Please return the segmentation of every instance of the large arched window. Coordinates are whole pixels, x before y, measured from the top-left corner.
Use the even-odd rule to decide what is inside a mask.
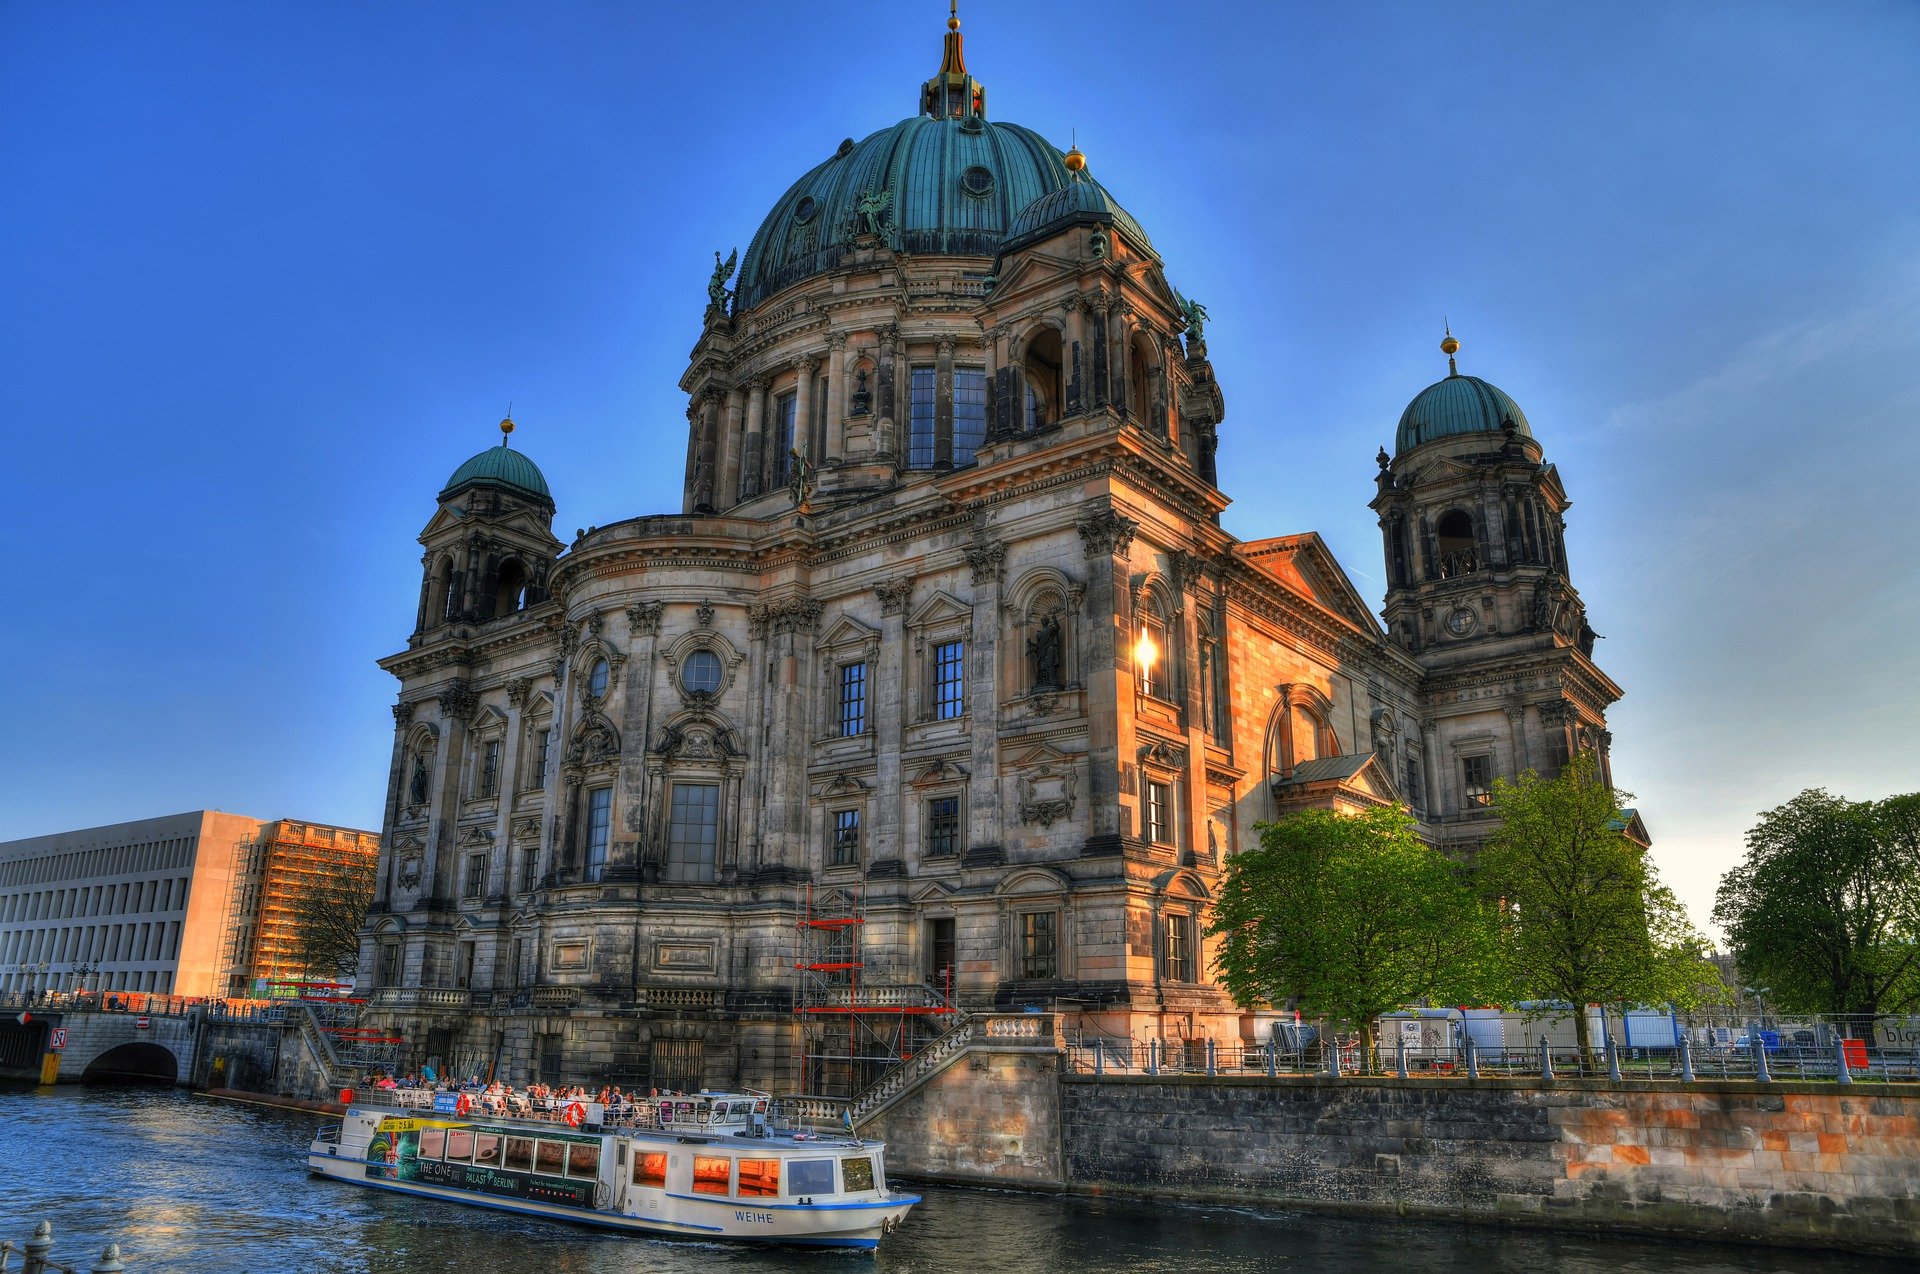
[[[430,625],[445,622],[454,618],[458,608],[458,590],[454,585],[454,573],[451,557],[442,556],[434,568],[433,583],[429,598],[428,617]]]
[[[1142,601],[1135,645],[1136,671],[1142,691],[1153,698],[1170,702],[1174,696],[1173,653],[1170,638],[1170,626],[1164,609],[1158,598],[1148,594]]]
[[[1133,418],[1155,434],[1165,436],[1167,421],[1156,411],[1152,391],[1154,360],[1150,345],[1143,334],[1135,333],[1130,340],[1128,364],[1127,407]]]
[[[1474,521],[1471,515],[1461,509],[1451,509],[1441,516],[1436,525],[1436,545],[1440,579],[1454,578],[1475,572],[1478,565]]]
[[[497,617],[515,614],[526,607],[529,578],[527,569],[518,559],[509,559],[499,567],[493,599],[492,616]]]
[[[1028,432],[1036,431],[1058,422],[1062,417],[1064,399],[1062,370],[1064,362],[1061,339],[1058,330],[1048,327],[1035,333],[1027,343],[1023,361],[1027,387],[1024,424]]]

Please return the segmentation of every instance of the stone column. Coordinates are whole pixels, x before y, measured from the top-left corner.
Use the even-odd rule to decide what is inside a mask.
[[[715,492],[719,444],[719,400],[715,391],[710,389],[703,392],[698,402],[699,420],[698,428],[699,448],[695,469],[695,485],[692,513],[713,513],[715,506]]]
[[[721,472],[717,482],[717,499],[729,507],[739,499],[744,423],[744,398],[737,386],[726,391],[724,410],[724,444],[722,448]]]
[[[803,358],[793,363],[797,373],[793,450],[803,457],[812,458],[811,444],[812,430],[813,376],[819,361],[809,358]],[[789,462],[786,457],[780,457],[781,462]]]
[[[908,862],[903,813],[904,791],[900,757],[906,708],[906,650],[905,621],[912,585],[910,577],[878,583],[874,591],[880,602],[882,631],[871,694],[876,753],[875,826],[871,837],[874,846],[892,846],[895,857]]]
[[[1000,789],[998,766],[998,645],[1001,586],[1005,573],[1006,544],[982,538],[966,550],[973,588],[972,634],[969,641],[967,694],[971,743],[971,773],[968,790],[968,850],[998,846],[1001,842]]]
[[[387,905],[391,901],[392,859],[395,837],[393,829],[405,800],[406,786],[411,778],[407,763],[407,737],[414,716],[414,705],[403,700],[392,705],[394,725],[394,739],[390,762],[388,796],[385,813],[375,901],[376,905]]]
[[[1430,722],[1422,726],[1423,747],[1422,751],[1426,780],[1426,806],[1430,822],[1446,814],[1454,812],[1453,803],[1440,783],[1440,763],[1436,726]]]
[[[898,332],[896,327],[890,325],[879,328],[878,383],[875,411],[880,418],[877,423],[878,438],[876,448],[880,459],[897,460],[899,421],[897,382],[901,379],[896,366],[896,347]]]
[[[1084,304],[1080,296],[1074,295],[1064,299],[1061,304],[1066,314],[1067,340],[1063,352],[1062,387],[1065,400],[1060,409],[1060,418],[1064,419],[1080,413],[1086,409],[1088,400],[1086,381],[1083,372],[1087,325]]]
[[[949,471],[954,466],[953,436],[954,408],[954,341],[943,337],[936,345],[934,468]]]
[[[613,830],[605,880],[639,880],[651,831],[659,822],[657,801],[648,783],[647,765],[656,677],[658,640],[664,603],[653,601],[633,604],[626,611],[631,652],[623,672],[621,732],[621,753],[617,778],[621,825]]]
[[[700,434],[697,397],[689,399],[685,414],[687,425],[687,441],[683,482],[683,514],[691,514],[696,508],[700,446]]]
[[[766,397],[770,382],[764,376],[750,382],[746,421],[745,445],[742,462],[743,479],[741,493],[744,499],[761,494],[764,460],[763,429],[765,417]]]
[[[465,681],[454,680],[440,690],[437,700],[442,721],[436,780],[433,786],[429,822],[430,829],[422,880],[429,896],[443,901],[453,897],[458,856],[452,844],[461,795],[467,725],[477,705],[476,697]]]
[[[835,332],[828,336],[829,349],[825,406],[825,419],[818,423],[826,439],[825,456],[829,464],[837,462],[846,454],[844,426],[845,356],[847,337],[845,333]]]
[[[1083,852],[1091,855],[1120,853],[1123,813],[1119,799],[1130,766],[1134,741],[1132,712],[1134,680],[1130,661],[1120,657],[1128,643],[1130,572],[1128,554],[1138,524],[1114,510],[1110,499],[1105,499],[1078,520],[1077,527],[1083,541],[1089,578],[1079,627],[1085,634],[1081,675],[1086,688],[1089,740],[1088,796],[1091,834]]]
[[[1525,705],[1520,703],[1507,704],[1503,709],[1508,722],[1515,770],[1515,777],[1534,767],[1525,731]]]

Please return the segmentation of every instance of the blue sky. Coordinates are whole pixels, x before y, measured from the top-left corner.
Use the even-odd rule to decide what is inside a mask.
[[[695,338],[713,249],[743,246],[782,189],[836,146],[906,116],[938,59],[944,4],[206,4],[0,5],[0,364],[13,458],[0,543],[13,568],[0,628],[9,709],[0,728],[0,839],[203,806],[378,826],[395,685],[372,661],[403,646],[415,612],[419,531],[447,474],[485,445],[508,402],[558,497],[558,531],[678,507],[685,403],[674,387]],[[1452,316],[1462,364],[1519,400],[1572,494],[1568,550],[1609,670],[1628,692],[1612,717],[1617,777],[1646,813],[1662,868],[1701,921],[1755,814],[1816,783],[1858,798],[1920,788],[1920,545],[1906,485],[1920,452],[1920,7],[1906,3],[1112,5],[1093,23],[1084,6],[966,0],[968,67],[989,86],[989,112],[1085,148],[1093,171],[1149,229],[1177,286],[1210,308],[1209,344],[1229,407],[1221,446],[1231,530],[1245,537],[1319,530],[1372,601],[1382,592],[1370,459],[1412,394],[1441,374],[1440,316]]]

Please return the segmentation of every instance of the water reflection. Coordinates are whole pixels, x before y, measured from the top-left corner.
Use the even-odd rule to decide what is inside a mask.
[[[1334,1219],[1281,1212],[934,1188],[878,1255],[772,1250],[626,1237],[310,1179],[302,1155],[320,1117],[229,1104],[160,1088],[0,1088],[0,1232],[18,1242],[42,1216],[56,1224],[56,1258],[85,1267],[109,1240],[121,1243],[131,1274],[176,1270],[332,1272],[506,1270],[559,1274],[632,1271],[662,1274],[717,1270],[1050,1271],[1201,1274],[1277,1270],[1338,1274],[1383,1270],[1534,1274],[1829,1274],[1890,1268],[1881,1262],[1715,1246],[1647,1243],[1445,1226]]]

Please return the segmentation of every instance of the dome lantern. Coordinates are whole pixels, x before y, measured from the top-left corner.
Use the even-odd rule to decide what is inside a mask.
[[[966,72],[956,0],[951,0],[950,13],[941,66],[934,76],[924,82],[921,93],[920,114],[939,119],[985,118],[985,88]]]

